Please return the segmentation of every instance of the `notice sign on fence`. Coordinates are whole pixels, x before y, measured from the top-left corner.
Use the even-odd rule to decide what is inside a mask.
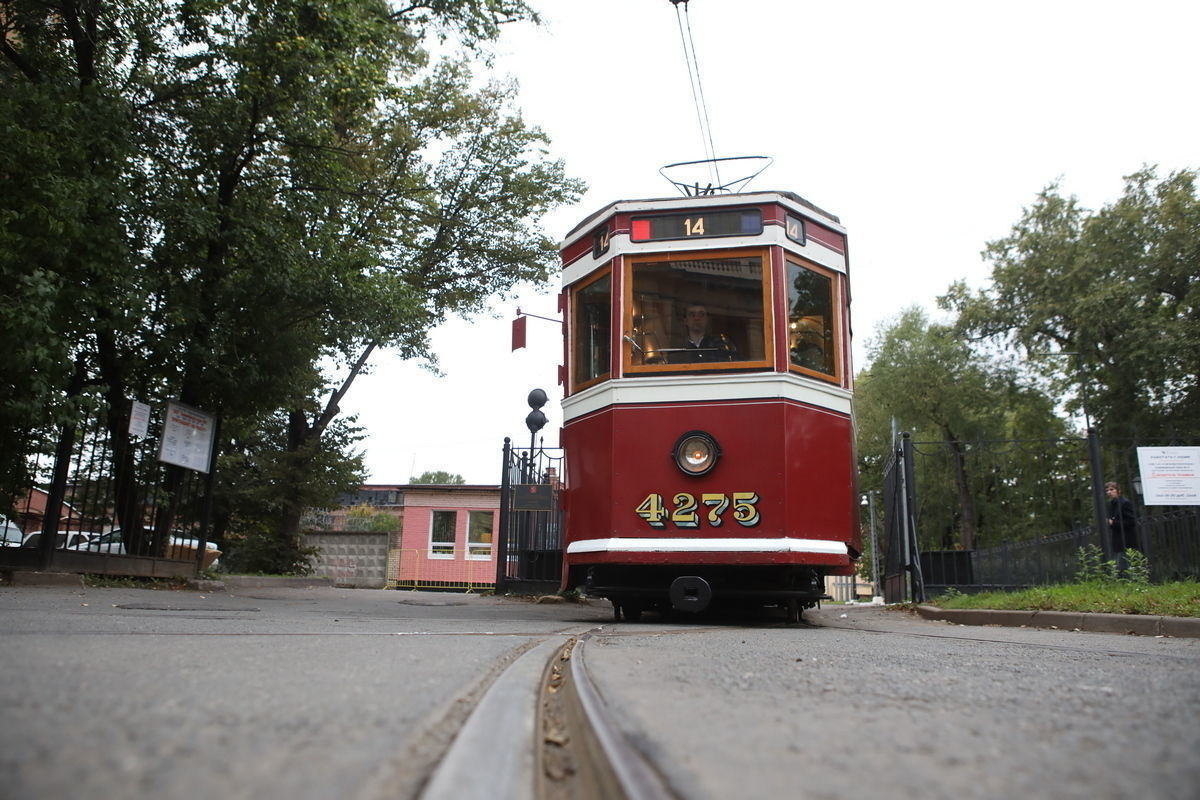
[[[213,442],[214,416],[174,401],[168,401],[158,459],[170,464],[205,473],[209,471]]]
[[[129,433],[132,437],[140,439],[145,439],[148,434],[150,415],[151,410],[149,405],[138,401],[132,401],[130,414],[129,429]]]
[[[522,511],[550,511],[553,507],[553,487],[549,484],[518,484],[513,486],[512,505],[513,510]]]
[[[1200,505],[1200,447],[1138,447],[1137,451],[1145,504],[1174,506],[1189,505]]]

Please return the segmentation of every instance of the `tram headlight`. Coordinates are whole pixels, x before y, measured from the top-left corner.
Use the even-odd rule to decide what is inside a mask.
[[[714,468],[721,455],[720,449],[714,437],[704,431],[690,431],[681,436],[675,445],[673,453],[676,464],[685,474],[696,476],[704,475]]]

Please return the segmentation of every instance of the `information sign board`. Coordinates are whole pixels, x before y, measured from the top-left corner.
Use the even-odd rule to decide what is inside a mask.
[[[1137,447],[1144,505],[1165,505],[1169,506],[1200,505],[1200,447]]]
[[[178,402],[168,401],[159,453],[160,461],[204,473],[209,471],[213,446],[214,417],[208,414]]]

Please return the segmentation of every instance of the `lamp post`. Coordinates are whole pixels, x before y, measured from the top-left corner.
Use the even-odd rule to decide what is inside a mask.
[[[534,466],[535,441],[537,433],[547,424],[547,417],[541,410],[548,400],[548,396],[544,390],[539,388],[531,391],[528,396],[527,401],[532,410],[525,419],[526,424],[531,434],[531,440],[528,463],[527,482],[532,483],[536,481]]]

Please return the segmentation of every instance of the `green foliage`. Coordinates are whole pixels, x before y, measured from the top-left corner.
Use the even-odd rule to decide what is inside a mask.
[[[965,342],[952,325],[932,323],[920,309],[910,308],[882,328],[869,345],[870,366],[856,380],[856,422],[862,486],[882,486],[882,471],[893,448],[892,425],[911,433],[926,459],[918,470],[918,495],[922,512],[917,524],[929,549],[970,548],[1002,539],[1028,538],[1039,533],[1056,532],[1037,512],[1052,514],[1062,506],[1046,484],[1048,468],[1038,451],[1015,450],[1002,462],[984,460],[976,447],[977,441],[1058,437],[1066,428],[1053,412],[1053,401],[1008,363]]]
[[[31,435],[76,417],[81,397],[99,397],[109,404],[113,453],[123,450],[125,411],[131,397],[154,404],[174,397],[220,416],[231,456],[222,467],[222,508],[232,536],[258,537],[279,530],[281,560],[292,563],[300,509],[343,488],[358,465],[353,434],[333,428],[341,397],[376,345],[405,358],[430,357],[428,331],[448,315],[476,310],[524,282],[545,280],[556,265],[556,246],[538,226],[546,210],[575,200],[582,189],[548,153],[548,138],[515,110],[516,87],[499,82],[480,86],[469,69],[505,24],[537,17],[523,0],[440,0],[394,10],[378,0],[135,0],[119,5],[4,0],[0,60],[0,277],[11,300],[0,307],[0,335],[11,346],[0,366],[0,500],[25,484]],[[454,58],[432,63],[424,44],[429,36],[459,47]]]
[[[346,530],[378,532],[391,532],[399,528],[399,520],[395,516],[386,512],[376,510],[369,505],[364,504],[355,506],[347,510]]]
[[[963,594],[954,598],[938,597],[937,604],[944,608],[972,608],[1014,610],[1046,610],[1080,612],[1138,614],[1189,617],[1200,617],[1200,582],[1186,581],[1155,585],[1115,581],[1091,582],[1042,587],[1012,592],[993,592],[977,594]]]
[[[1116,560],[1106,560],[1101,549],[1095,545],[1087,545],[1079,548],[1078,567],[1075,578],[1079,583],[1112,583],[1117,582],[1147,586],[1150,582],[1150,565],[1146,555],[1137,550],[1129,549],[1124,552],[1123,557],[1127,565],[1123,571]]]
[[[413,484],[430,485],[461,485],[465,484],[464,478],[458,474],[440,470],[434,471],[426,471],[418,476],[410,477],[409,483]]]
[[[1148,585],[1150,581],[1150,564],[1147,556],[1139,551],[1129,548],[1125,553],[1128,564],[1125,580],[1130,583],[1142,585]]]
[[[1116,579],[1116,562],[1104,560],[1102,549],[1095,545],[1087,545],[1079,548],[1078,567],[1075,577],[1076,581],[1082,583],[1111,581]]]
[[[1053,391],[1069,398],[1068,406],[1078,412],[1084,404],[1106,437],[1183,435],[1200,427],[1200,315],[1200,205],[1194,169],[1176,172],[1160,180],[1149,166],[1127,177],[1123,197],[1094,213],[1081,208],[1074,197],[1062,197],[1056,184],[1043,191],[1006,238],[989,243],[984,255],[993,262],[991,286],[974,294],[958,283],[941,300],[944,306],[958,309],[960,329],[969,335],[1009,343],[1023,350],[1053,381]],[[1044,352],[1065,354],[1065,358],[1041,358]]]
[[[302,546],[298,536],[284,536],[277,527],[261,523],[244,523],[226,538],[222,562],[226,572],[238,574],[258,574],[307,575],[313,572],[311,558],[318,554],[319,549]]]

